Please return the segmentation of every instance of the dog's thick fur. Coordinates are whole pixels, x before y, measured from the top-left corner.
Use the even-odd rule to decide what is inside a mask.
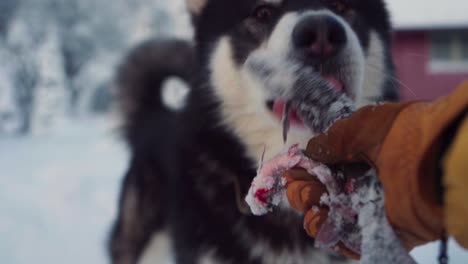
[[[112,263],[164,263],[163,258],[171,259],[177,263],[211,263],[274,264],[333,263],[347,260],[332,253],[315,249],[312,241],[303,230],[300,215],[283,208],[263,217],[251,216],[243,201],[257,168],[258,160],[265,147],[267,159],[293,142],[303,144],[313,135],[308,131],[294,130],[285,146],[282,141],[280,121],[275,120],[264,103],[274,96],[257,78],[257,73],[246,66],[255,55],[283,58],[291,66],[308,67],[307,63],[293,56],[289,41],[292,29],[302,20],[314,16],[332,17],[342,25],[347,35],[346,54],[319,65],[330,74],[335,74],[346,86],[349,97],[360,104],[374,100],[397,100],[397,92],[393,84],[393,66],[390,54],[390,24],[384,3],[380,0],[338,1],[288,0],[187,0],[196,32],[195,45],[181,40],[152,40],[138,47],[129,54],[117,73],[117,78],[124,117],[124,131],[131,150],[131,161],[122,185],[118,217],[112,231],[109,246]],[[186,105],[178,111],[171,110],[162,99],[162,84],[170,77],[178,77],[191,86]],[[249,12],[259,4],[276,5],[280,11],[268,27],[261,26],[249,17]],[[346,10],[336,9],[335,3],[346,6]]]

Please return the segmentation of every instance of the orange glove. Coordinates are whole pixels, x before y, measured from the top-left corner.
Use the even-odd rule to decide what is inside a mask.
[[[325,133],[310,140],[306,150],[306,155],[313,160],[332,166],[346,167],[351,164],[368,164],[376,169],[385,191],[385,206],[388,218],[406,249],[410,250],[416,246],[442,238],[446,228],[444,216],[444,190],[442,186],[443,174],[441,160],[452,136],[452,132],[463,119],[468,108],[468,82],[448,96],[432,102],[392,103],[376,106],[367,106],[358,111],[349,118],[338,121]],[[319,198],[324,191],[323,185],[302,170],[290,170],[285,175],[288,181],[287,195],[292,207],[305,213],[304,226],[309,236],[315,236],[328,215],[326,208],[311,210],[312,206],[319,206]],[[358,257],[343,246],[339,244],[339,252],[352,257]],[[450,208],[461,208],[462,200]],[[457,240],[464,246],[468,247],[468,241]],[[459,197],[459,190],[455,196]]]
[[[329,213],[329,209],[320,205],[321,196],[327,191],[324,185],[317,179],[308,174],[304,169],[294,169],[286,172],[284,176],[288,182],[286,187],[287,189],[287,196],[291,207],[305,214],[304,219],[304,228],[308,235],[312,237],[316,237],[320,229],[320,228],[325,221]],[[348,248],[340,241],[334,250],[350,258],[358,260],[360,256]]]

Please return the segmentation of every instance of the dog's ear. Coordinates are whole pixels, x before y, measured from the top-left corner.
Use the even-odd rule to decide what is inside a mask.
[[[193,20],[196,20],[209,0],[185,0],[187,7],[191,15]]]

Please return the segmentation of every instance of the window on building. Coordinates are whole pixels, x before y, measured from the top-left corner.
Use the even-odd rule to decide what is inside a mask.
[[[468,32],[465,32],[467,33],[463,35],[462,40],[462,56],[465,61],[468,61]]]
[[[431,45],[432,45],[431,49],[432,53],[432,59],[437,60],[449,60],[451,56],[451,38],[450,33],[444,32],[438,32],[432,34]]]
[[[435,31],[431,33],[431,60],[430,65],[432,70],[437,71],[468,71],[468,30],[447,30],[441,31]]]

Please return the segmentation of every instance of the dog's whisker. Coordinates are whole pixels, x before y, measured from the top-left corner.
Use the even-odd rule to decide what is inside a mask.
[[[381,74],[390,80],[395,86],[395,83],[397,87],[400,86],[407,90],[416,98],[418,97],[414,90],[400,80],[393,76],[384,72],[382,69],[378,69],[378,67],[374,65],[370,64],[368,64],[369,66],[367,69],[375,71]]]

